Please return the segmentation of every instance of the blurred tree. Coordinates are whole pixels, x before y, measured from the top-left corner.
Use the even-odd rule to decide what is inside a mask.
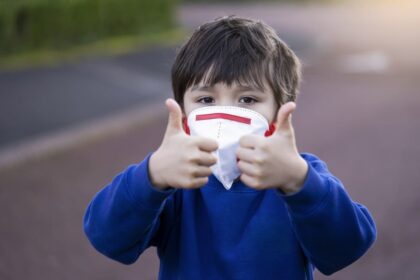
[[[113,36],[158,32],[170,28],[174,22],[174,14],[175,0],[156,0],[152,1],[142,0],[0,0],[0,55],[19,52],[30,49],[49,48],[63,48],[77,44],[86,43]]]

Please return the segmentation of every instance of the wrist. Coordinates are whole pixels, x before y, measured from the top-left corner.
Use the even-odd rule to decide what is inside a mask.
[[[156,152],[152,154],[149,160],[149,167],[148,165],[149,176],[152,186],[157,189],[161,191],[162,191],[168,188],[168,185],[167,185],[165,180],[164,179],[161,175],[165,173],[161,172],[159,167],[161,162],[159,159],[159,155],[157,150]]]
[[[302,188],[306,179],[308,171],[308,164],[303,158],[299,156],[298,160],[296,162],[296,166],[294,169],[293,175],[290,179],[286,184],[281,187],[282,191],[286,194],[290,194],[299,192]]]

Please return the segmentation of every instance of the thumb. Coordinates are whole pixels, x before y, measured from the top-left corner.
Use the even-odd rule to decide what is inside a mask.
[[[182,112],[180,107],[178,103],[174,100],[170,98],[166,100],[165,104],[168,109],[169,113],[169,116],[167,128],[167,133],[178,133],[179,131],[183,131],[182,124]]]
[[[292,130],[291,117],[296,108],[296,104],[293,102],[288,102],[284,104],[283,104],[280,108],[277,115],[276,130],[279,132],[288,130]]]

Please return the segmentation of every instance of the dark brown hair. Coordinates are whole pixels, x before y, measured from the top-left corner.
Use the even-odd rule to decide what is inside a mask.
[[[277,35],[273,28],[263,22],[234,16],[226,16],[204,24],[197,28],[187,42],[180,48],[172,68],[172,86],[175,99],[182,107],[184,94],[188,88],[201,82],[210,86],[220,82],[226,83],[229,87],[234,82],[240,85],[253,86],[263,91],[265,81],[274,93],[278,106],[287,102],[296,100],[301,77],[300,62],[293,52]]]

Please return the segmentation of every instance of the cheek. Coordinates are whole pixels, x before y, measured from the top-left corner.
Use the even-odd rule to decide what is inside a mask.
[[[272,123],[276,121],[277,117],[278,106],[273,94],[268,96],[266,96],[264,100],[263,99],[259,105],[259,112],[266,118],[269,123]]]
[[[277,111],[275,110],[273,110],[270,120],[269,124],[270,123],[275,123],[277,120]]]
[[[199,108],[208,106],[208,105],[197,103],[186,103],[188,104],[184,104],[184,108],[183,113],[184,111],[185,116],[187,116],[194,110]]]
[[[196,104],[193,102],[192,101],[190,97],[189,99],[189,95],[185,94],[183,100],[183,111],[186,117],[187,116],[188,116],[191,111],[195,109]]]
[[[265,107],[261,109],[263,115],[267,120],[270,123],[272,123],[276,121],[277,115],[277,106],[273,106],[270,104],[266,104],[266,106],[263,106]]]
[[[270,109],[271,115],[270,113],[271,120],[270,118],[271,122],[269,123],[273,123],[276,122],[277,118],[278,109],[279,109],[275,101],[273,101],[273,104],[271,106],[271,111]]]
[[[192,110],[187,104],[184,104],[183,108],[182,109],[184,110],[182,110],[185,117],[187,117],[189,115]]]

